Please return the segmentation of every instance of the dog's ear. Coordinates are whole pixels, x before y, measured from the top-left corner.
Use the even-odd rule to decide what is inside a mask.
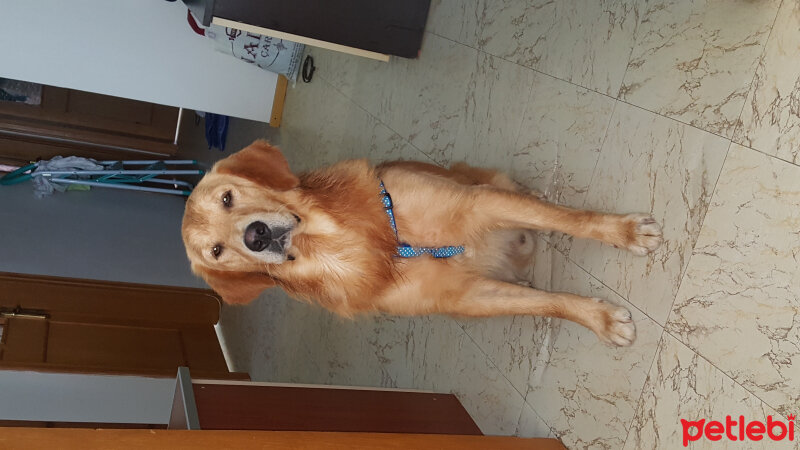
[[[275,279],[265,274],[259,273],[246,273],[221,271],[195,266],[192,270],[202,277],[216,293],[220,295],[225,302],[231,304],[241,304],[248,303],[257,297],[260,293],[266,289],[276,285]]]
[[[258,140],[249,146],[225,159],[219,161],[215,167],[216,173],[235,175],[246,179],[263,186],[270,187],[277,190],[289,190],[299,185],[299,180],[290,170],[288,163],[278,148],[262,140]]]

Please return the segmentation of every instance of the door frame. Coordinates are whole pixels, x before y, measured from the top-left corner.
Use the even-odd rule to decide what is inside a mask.
[[[92,324],[142,326],[156,327],[170,324],[187,330],[213,327],[219,320],[221,301],[218,295],[209,289],[152,285],[0,272],[0,306],[12,307],[24,304],[24,309],[46,310],[50,320]],[[154,377],[174,377],[174,369],[166,371],[145,369],[133,371],[127,370],[101,369],[44,363],[21,363],[0,361],[0,369],[54,372],[149,376]],[[247,373],[211,371],[193,369],[198,376],[217,379],[250,380]],[[57,299],[46,298],[51,289],[59,289],[63,294]],[[107,300],[113,294],[114,301]],[[102,314],[91,313],[102,310]],[[202,352],[204,347],[197,347]]]

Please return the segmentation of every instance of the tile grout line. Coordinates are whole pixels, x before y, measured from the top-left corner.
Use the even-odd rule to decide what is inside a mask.
[[[619,292],[597,278],[578,263],[546,239],[543,238],[547,244],[551,246],[557,251],[587,274],[605,287],[624,299],[641,313],[650,319],[660,327],[662,332],[659,338],[659,343],[663,338],[665,333],[677,340],[691,351],[695,353],[712,366],[756,398],[764,404],[773,409],[777,409],[765,401],[735,380],[724,371],[707,359],[701,354],[685,344],[682,340],[676,337],[671,333],[666,330],[666,324],[671,314],[671,307],[663,327],[661,324]],[[529,70],[573,85],[580,88],[614,99],[615,104],[605,132],[601,149],[604,147],[610,128],[611,121],[615,112],[618,103],[622,103],[667,119],[672,120],[681,124],[722,138],[729,141],[729,145],[723,165],[727,159],[731,144],[735,143],[731,138],[727,138],[718,134],[658,113],[614,97],[551,75],[526,66],[523,66],[501,57],[477,50],[486,54],[518,65]],[[320,76],[326,83],[346,99],[377,121],[385,126],[394,133],[399,136],[409,145],[433,163],[439,165],[436,161],[404,137],[390,126],[374,115],[342,92],[328,80]],[[540,420],[547,425],[554,434],[556,434],[554,428],[541,417],[534,407],[527,402],[527,392],[523,395],[510,381],[503,372],[492,359],[478,344],[460,324],[459,326],[462,331],[476,346],[481,353],[514,389],[523,398],[523,402],[528,404]],[[644,392],[644,386],[650,378],[650,373],[660,350],[657,348],[653,356],[642,390],[634,408],[638,407]],[[755,148],[736,143],[736,144],[794,166],[800,166],[797,164],[764,152]],[[515,142],[518,142],[524,120],[524,115],[530,102],[530,94],[533,90],[533,83],[529,91],[528,98]],[[590,185],[593,180],[599,160],[599,155],[590,180]],[[704,223],[705,214],[700,226],[701,230]],[[714,198],[712,194],[716,192],[716,183],[715,187],[710,198]],[[436,34],[430,33],[445,39],[452,40]],[[681,276],[681,283],[685,275],[686,270]],[[721,170],[716,181],[718,182],[722,172]],[[673,306],[677,297],[677,293],[673,300]],[[524,404],[520,414],[520,419],[524,408]],[[584,197],[584,206],[587,197]],[[452,41],[463,45],[465,45],[456,41]],[[631,421],[635,420],[635,414]],[[630,431],[630,425],[626,428]],[[628,441],[626,435],[625,443]],[[742,110],[747,105],[743,105]],[[288,131],[287,134],[292,135]],[[472,48],[474,47],[466,46]]]
[[[634,104],[620,98],[616,100],[637,108],[674,121],[679,123],[696,129],[722,138],[757,151],[761,151],[752,147],[744,145],[735,141],[734,140],[736,130],[741,126],[740,122],[744,109],[747,104],[747,95],[745,95],[745,99],[736,120],[736,126],[731,133],[730,137],[705,129],[700,127],[659,113]],[[748,94],[753,87],[753,83],[758,72],[758,67],[761,63],[766,53],[769,42],[776,23],[783,5],[784,0],[781,1],[776,10],[776,15],[771,26],[763,45],[762,52],[757,60],[758,62],[750,82],[747,93]],[[790,161],[784,160],[782,158],[762,152],[777,159],[785,161],[798,166],[800,165]],[[630,56],[628,63],[630,65]],[[627,75],[627,66],[625,73]]]
[[[521,115],[519,127],[515,137],[512,151],[517,152],[522,132],[523,126],[525,122],[525,118],[528,112],[528,108],[531,103],[531,97],[533,96],[535,81],[534,79],[531,79],[530,86],[526,98],[524,107]],[[496,56],[490,55],[494,57]],[[512,159],[513,161],[513,154]]]
[[[731,137],[726,137],[684,122],[646,109],[633,104],[619,98],[617,98],[616,102],[620,102],[665,118],[670,119],[682,124],[722,138],[728,141],[728,147],[726,150],[726,154],[721,167],[710,196],[709,197],[709,208],[707,208],[702,217],[699,224],[699,229],[698,234],[702,230],[705,223],[705,219],[711,207],[711,202],[716,192],[717,185],[721,176],[731,148],[733,144],[733,136],[736,130],[735,128],[731,134]],[[623,298],[629,303],[656,323],[661,329],[661,334],[659,338],[659,343],[664,337],[664,332],[675,338],[675,336],[668,332],[666,328],[679,292],[684,279],[688,271],[691,255],[685,266],[680,276],[680,280],[678,284],[677,289],[663,326],[656,321],[627,298],[609,286],[604,282],[596,277],[579,264],[570,258],[568,253],[564,256],[594,279],[613,292]],[[657,348],[653,355],[653,359],[648,369],[646,378],[634,409],[638,408],[638,407],[641,402],[644,391],[644,387],[650,377],[650,373],[660,350],[657,346]],[[762,60],[770,38],[780,10],[780,4],[771,28],[770,33],[765,41],[761,56],[758,60]],[[636,412],[628,425],[628,436],[626,436],[624,445],[627,444],[627,441],[633,421],[636,419]],[[721,371],[722,370],[714,365],[699,353],[687,346],[690,350],[710,363],[714,367]],[[737,117],[737,127],[743,111],[746,106],[746,100],[743,104],[739,114]],[[765,404],[769,405],[765,401],[742,386],[745,390]],[[752,85],[757,72],[755,72],[751,80],[749,89],[752,89]],[[587,191],[587,195],[588,197],[588,192],[591,188],[591,183],[594,179],[595,172],[593,171],[592,177],[590,183],[590,187]],[[696,239],[692,246],[692,254],[694,251],[694,247],[698,241]],[[680,342],[685,345],[682,340],[676,338]],[[606,134],[603,145],[605,145]],[[584,208],[585,206],[585,196],[584,201]],[[737,384],[742,385],[734,380]],[[631,53],[632,55],[633,48],[632,47]],[[623,77],[623,85],[624,83],[624,75]],[[616,103],[615,104],[615,112],[616,110]],[[626,68],[626,74],[627,72],[627,66]],[[628,63],[630,62],[630,57]]]
[[[691,259],[694,253],[694,248],[697,243],[700,234],[705,224],[705,218],[711,208],[711,204],[714,197],[719,179],[721,177],[732,143],[729,139],[729,144],[718,175],[713,188],[709,197],[709,205],[704,213],[699,225],[698,232],[698,237],[692,245],[691,253],[682,272],[674,295],[669,309],[663,325],[659,324],[661,328],[661,334],[658,341],[659,342],[648,370],[646,378],[641,390],[634,409],[636,411],[643,398],[644,388],[650,378],[650,374],[657,358],[661,350],[660,345],[665,333],[669,334],[667,331],[667,326],[675,303],[680,292],[680,288],[688,272]],[[638,412],[635,412],[628,426],[628,435],[625,440],[625,444],[627,444],[627,440],[630,434],[630,430]]]
[[[625,70],[620,81],[620,84],[617,90],[616,99],[619,100],[621,96],[620,97],[620,93],[624,85],[624,81],[628,71],[633,53],[634,48],[635,50],[639,31],[639,27],[641,24],[641,17],[638,16],[638,10],[637,13],[636,28],[633,33],[632,40],[633,42],[627,59],[625,63]],[[641,1],[637,4],[644,4]],[[636,8],[636,6],[633,7]]]
[[[618,100],[615,100],[611,113],[609,117],[595,163],[586,190],[581,207],[584,209],[594,180],[599,162],[609,134],[611,125],[617,111]],[[570,244],[570,253],[572,247]]]
[[[692,353],[697,356],[719,372],[723,376],[731,381],[735,385],[739,386],[746,392],[763,404],[774,410],[783,417],[776,407],[768,403],[739,382],[700,353],[685,343],[678,337],[668,331],[666,327],[662,327],[662,333],[659,339],[659,345],[656,350],[653,360],[648,371],[646,379],[634,410],[638,409],[639,404],[641,403],[644,392],[644,387],[650,379],[650,374],[654,365],[658,355],[661,351],[660,344],[664,339],[665,335],[669,335],[673,339]],[[637,418],[637,412],[635,412],[631,422]],[[628,435],[629,437],[631,427],[628,427]],[[623,447],[627,443],[627,435]]]
[[[521,393],[514,384],[510,382],[503,371],[499,368],[495,362],[477,342],[465,329],[463,325],[457,320],[453,319],[456,323],[460,330],[473,344],[486,359],[500,374],[524,400],[525,394]]]
[[[742,144],[733,140],[733,137],[728,137],[686,122],[676,119],[629,102],[625,100],[596,90],[550,74],[485,51],[441,35],[431,31],[424,31],[432,35],[472,49],[492,57],[500,59],[523,68],[548,77],[574,86],[587,91],[610,98],[615,101],[613,115],[616,110],[617,104],[620,103],[645,111],[657,116],[676,122],[680,124],[724,139],[779,160],[800,167],[800,163],[793,162],[765,152],[751,146]],[[319,75],[328,85],[354,105],[385,126],[422,154],[428,159],[438,165],[434,159],[418,147],[412,143],[388,124],[373,114],[350,97],[345,94],[335,85],[323,76]],[[519,143],[519,136],[522,130],[522,123],[524,123],[524,114],[527,113],[527,108],[530,103],[530,94],[533,90],[532,84],[525,106],[519,132],[518,131],[515,145]],[[766,46],[772,33],[772,28],[764,45],[761,58],[766,51]],[[746,101],[740,111],[737,120],[741,118],[741,114],[746,106]],[[608,135],[608,126],[603,139],[602,148]],[[777,21],[778,15],[776,14],[773,24],[773,28]],[[590,184],[594,177],[594,171],[593,169]],[[633,52],[633,48],[631,48],[631,55]],[[755,79],[755,73],[752,78]],[[609,127],[611,122],[609,118]],[[594,165],[596,170],[597,164]],[[750,83],[752,85],[752,79]]]
[[[581,270],[585,272],[588,276],[595,280],[620,297],[624,299],[632,306],[655,323],[661,330],[651,362],[647,369],[645,379],[642,384],[639,396],[633,407],[634,413],[626,427],[627,434],[623,442],[623,448],[625,448],[633,422],[636,418],[638,414],[637,410],[643,396],[644,388],[650,378],[650,374],[660,351],[660,344],[667,329],[659,323],[648,314],[642,310],[628,299],[609,286],[604,282],[596,277],[576,262],[565,255],[565,258],[577,266]]]
[[[393,128],[343,92],[333,83],[322,75],[321,77],[328,85],[353,104],[365,112],[374,119],[385,126],[394,133],[399,136],[409,145],[418,151],[434,164],[443,167],[443,166],[432,157],[426,153]],[[497,56],[479,50],[475,48],[426,30],[423,32],[471,49],[476,50],[476,59],[482,53],[491,57]],[[456,138],[460,129],[461,121],[455,132]],[[524,115],[520,122],[520,133],[524,120]],[[464,87],[464,94],[466,94],[468,87],[468,82]],[[496,57],[499,59],[504,60],[506,59]],[[461,119],[466,120],[466,116]],[[414,60],[419,60],[419,57]],[[450,161],[452,164],[452,157]]]
[[[723,376],[732,381],[736,385],[742,388],[746,392],[765,405],[776,411],[780,415],[783,417],[782,413],[778,412],[778,408],[775,407],[761,398],[730,375],[725,371],[720,368],[714,363],[670,332],[665,327],[664,332],[674,339],[680,344],[714,368]]]
[[[680,281],[677,288],[675,297],[674,297],[663,326],[656,321],[627,298],[606,284],[604,281],[600,280],[579,264],[570,258],[568,253],[565,257],[597,281],[624,299],[652,320],[662,328],[662,333],[659,339],[659,343],[663,338],[665,332],[680,342],[692,351],[705,360],[711,365],[723,373],[764,404],[776,409],[757,395],[750,391],[731,377],[725,372],[705,358],[702,354],[696,351],[683,342],[683,341],[667,331],[667,326],[679,291],[688,270],[691,258],[686,262],[686,267],[680,277]],[[725,157],[711,193],[709,197],[709,208],[704,213],[699,225],[699,230],[702,230],[705,224],[705,219],[711,207],[710,203],[716,193],[717,185],[722,175],[723,170],[732,146],[735,143],[732,138],[728,138],[680,121],[648,110],[632,104],[620,99],[616,99],[619,102],[625,103],[629,105],[652,113],[665,118],[670,119],[688,126],[720,137],[728,141],[728,146]],[[745,147],[771,157],[796,166],[798,165],[773,155],[768,154],[757,149],[747,146],[743,146]],[[770,31],[770,34],[765,42],[763,51],[760,59],[762,59],[764,54],[776,20],[777,20],[777,14],[775,19],[773,22],[773,27]],[[657,349],[652,360],[645,383],[650,376],[650,372],[656,359],[659,350]],[[746,105],[745,101],[737,119],[737,124],[739,121]],[[643,389],[636,404],[636,408],[642,400]],[[750,83],[750,89],[752,89],[753,80],[755,79],[756,73],[754,73],[753,78]],[[692,254],[694,251],[694,247],[698,241],[695,241],[692,246]],[[631,422],[636,418],[635,415]],[[593,173],[592,180],[593,181],[594,174]],[[630,430],[630,425],[627,429]],[[743,145],[737,143],[737,145]]]
[[[645,379],[641,387],[639,396],[638,396],[637,400],[633,406],[633,414],[626,428],[627,434],[623,442],[623,448],[625,448],[633,426],[633,423],[639,415],[639,405],[642,403],[645,389],[650,378],[650,375],[657,359],[661,351],[661,343],[666,332],[666,328],[659,325],[661,329],[661,333],[657,342],[655,350],[652,358],[651,363],[648,367]]]
[[[565,255],[553,246],[555,250],[560,252],[568,261],[574,264],[591,278],[595,280],[614,293],[628,302],[632,306],[655,323],[661,330],[657,344],[652,357],[651,363],[648,367],[645,378],[641,387],[640,394],[632,408],[634,412],[626,427],[627,434],[624,439],[622,449],[627,444],[627,440],[630,434],[631,427],[638,414],[637,409],[641,401],[644,392],[644,388],[650,378],[650,374],[660,351],[660,343],[666,331],[665,326],[663,326],[632,302],[602,281],[597,278],[576,262],[569,258],[569,256]]]
[[[400,137],[403,141],[416,150],[426,158],[436,165],[440,165],[432,157],[420,149],[388,124],[384,122],[350,97],[345,94],[334,84],[323,76],[319,75],[319,76],[326,84],[349,102],[354,105],[376,121],[385,126],[396,135]]]
[[[649,112],[653,114],[679,123],[716,136],[720,137],[729,141],[729,151],[730,147],[731,139],[696,127],[646,109],[638,106],[596,91],[591,91],[608,97],[614,99],[615,103],[607,125],[601,146],[601,154],[607,139],[613,117],[616,112],[617,104],[623,103],[641,110]],[[399,136],[411,146],[433,162],[438,165],[432,158],[406,139],[390,126],[364,108],[342,92],[332,83],[323,77],[321,77],[326,83],[341,95],[364,112]],[[552,246],[569,260],[610,290],[633,305],[637,309],[660,326],[661,324],[631,302],[627,297],[597,278],[582,266],[571,258],[568,253],[566,254],[560,250],[547,239],[545,239],[545,243]],[[576,84],[533,69],[483,51],[479,49],[429,31],[425,32],[478,51],[486,54],[490,56],[499,58],[517,65],[524,68],[573,85],[586,90],[592,90]],[[595,163],[592,175],[590,179],[589,186],[593,183],[600,155],[598,155],[598,159]],[[530,103],[530,94],[533,90],[533,83],[529,91],[529,96],[526,102],[525,110],[527,113],[527,108]],[[705,213],[701,221],[700,228],[701,230],[705,217]],[[520,123],[520,131],[517,137],[517,142],[521,133],[522,123]],[[715,186],[709,199],[713,198],[713,194],[716,188],[716,181]],[[585,195],[583,204],[585,207],[586,197]],[[717,183],[722,171],[718,174]],[[783,160],[781,160],[791,164],[793,163]],[[587,189],[587,196],[590,189]],[[726,151],[726,160],[728,152]],[[675,299],[672,300],[674,305]],[[756,151],[760,151],[756,149],[752,149]],[[773,155],[764,154],[768,156]],[[664,326],[667,321],[665,320]],[[723,166],[725,161],[724,159]],[[681,280],[683,275],[682,273]]]
[[[437,166],[439,164],[429,155],[420,149],[388,124],[384,122],[350,97],[345,94],[335,85],[324,77],[322,75],[320,78],[334,90],[349,102],[354,105],[376,121],[384,126],[396,135],[400,137],[404,142],[413,148]]]
[[[456,323],[461,331],[473,344],[484,357],[500,375],[522,399],[522,407],[520,410],[514,430],[519,426],[519,421],[522,416],[522,412],[525,411],[525,406],[528,393],[522,393],[514,385],[492,359],[457,320]],[[538,418],[552,431],[553,427],[543,419],[532,405],[531,408]]]
[[[753,85],[757,75],[766,55],[767,50],[777,19],[780,14],[783,4],[785,0],[781,0],[776,12],[776,15],[771,26],[763,47],[762,52],[759,57],[752,77],[751,79],[745,99],[736,120],[736,126],[733,131],[730,139],[733,141],[736,131],[742,127],[741,118],[743,112],[747,105],[747,99],[754,86]]]
[[[517,425],[524,409],[526,403],[529,405],[536,415],[550,430],[555,435],[557,435],[554,428],[546,421],[544,420],[534,407],[527,402],[527,392],[523,394],[508,379],[506,375],[497,365],[494,361],[465,329],[460,323],[456,322],[463,333],[469,338],[479,351],[486,359],[521,397],[523,401],[522,409],[517,420]],[[326,84],[332,88],[339,94],[377,121],[385,126],[400,137],[419,152],[432,161],[437,164],[432,158],[400,135],[397,131],[367,110],[362,106],[346,95],[340,90],[329,80],[322,76],[320,76]],[[523,114],[520,119],[520,123],[515,142],[515,146],[518,143],[524,121],[524,116],[530,102],[530,97],[533,91],[534,83],[531,83]],[[527,70],[553,78],[559,79],[548,74],[515,63],[488,53],[475,49],[476,51],[517,65]],[[610,127],[617,100],[615,99],[615,103],[605,129],[603,141],[599,147],[602,149]],[[573,83],[566,82],[580,88],[588,91],[590,90]],[[441,38],[452,41],[453,40],[436,35]],[[597,161],[595,161],[595,168],[596,170]],[[614,98],[606,95],[607,97]]]
[[[522,413],[525,412],[525,399],[523,396],[522,401],[522,406],[519,410],[519,414],[517,417],[517,424],[514,428],[514,433],[515,435],[519,433],[519,421],[522,420]]]
[[[771,154],[756,148],[751,145],[747,145],[733,140],[737,130],[743,128],[743,124],[741,121],[741,117],[745,108],[747,107],[747,96],[743,105],[737,118],[737,125],[732,136],[731,141],[732,143],[772,158],[789,164],[795,166],[800,167],[800,161],[796,162],[787,160],[776,155]],[[776,23],[781,11],[785,0],[782,0],[778,7],[778,11],[766,40],[755,71],[751,80],[748,95],[754,88],[754,83],[760,67],[764,61],[769,43]]]
[[[685,126],[728,140],[733,141],[732,137],[728,137],[722,134],[702,128],[701,126],[692,124],[643,107],[622,99],[586,86],[581,85],[576,83],[525,65],[520,64],[512,60],[493,54],[472,46],[435,33],[431,31],[425,31],[427,33],[478,51],[479,52],[498,58],[526,69],[548,77],[571,85],[590,92],[607,97],[615,101],[650,113],[659,117],[673,121]],[[768,155],[794,165],[800,166],[800,162],[797,163],[785,160],[776,156],[763,152]],[[759,151],[759,150],[734,141],[734,143]],[[633,47],[630,51],[632,55]]]
[[[570,81],[515,62],[511,60],[489,53],[477,48],[438,34],[431,31],[424,32],[502,60],[539,74],[571,85],[584,90],[607,97],[615,102],[614,110],[611,117],[616,112],[617,104],[621,103],[691,128],[727,140],[775,159],[800,167],[800,162],[793,162],[765,152],[754,147],[736,142],[731,138],[700,127],[651,110],[629,102],[625,100]],[[388,124],[380,119],[350,97],[345,94],[335,85],[323,76],[319,75],[328,85],[354,105],[385,126],[433,163],[439,165],[433,158],[407,139]],[[516,143],[518,142],[524,120],[524,114],[527,113],[528,99],[520,126],[520,130],[517,136]],[[607,127],[601,149],[604,144],[608,134]],[[590,182],[594,180],[594,168]],[[746,105],[745,104],[740,112],[739,118]],[[771,30],[764,47],[771,35]],[[611,122],[611,118],[609,118],[609,127]],[[534,89],[532,85],[530,92]]]
[[[557,251],[569,261],[571,262],[592,278],[618,296],[626,301],[637,310],[647,317],[659,326],[663,328],[661,324],[638,306],[632,302],[624,295],[619,292],[595,276],[588,270],[567,255],[566,255],[551,244],[549,244]]]
[[[553,248],[553,250],[557,251],[565,258],[597,282],[630,304],[634,308],[652,321],[661,328],[665,327],[638,306],[633,303],[626,297],[603,281],[599,279],[586,269],[567,255],[566,255],[552,244],[548,242],[546,238],[542,237],[544,243]]]
[[[718,193],[717,189],[719,181],[723,174],[727,160],[734,144],[733,137],[737,129],[742,126],[741,119],[743,112],[747,105],[746,96],[739,114],[736,120],[737,126],[732,133],[732,137],[728,139],[729,143],[721,168],[709,197],[709,205],[704,213],[699,225],[698,238],[692,246],[692,252],[687,262],[678,284],[678,288],[669,309],[664,325],[664,331],[683,344],[693,352],[707,361],[714,367],[727,375],[727,373],[723,371],[702,355],[699,351],[692,348],[680,338],[667,331],[667,328],[682,285],[687,275],[694,253],[695,247],[702,231],[706,225],[705,221],[712,207],[714,198]],[[754,72],[749,84],[748,93],[753,89],[753,84],[755,80],[760,66],[766,53],[768,44],[774,30],[774,27],[783,4],[782,0],[778,7],[775,18],[769,32]],[[759,397],[745,388],[749,392],[755,397],[766,404],[764,400]]]
[[[520,63],[502,56],[491,53],[484,50],[436,33],[431,31],[425,31],[427,33],[469,48],[485,54],[516,65],[520,67],[557,80],[567,83],[585,90],[589,91],[617,100],[617,98],[607,93],[602,92],[592,88],[584,86],[574,82],[548,73],[543,71]]]
[[[634,107],[642,110],[647,111],[655,115],[663,117],[685,125],[689,127],[697,129],[716,136],[721,137],[729,141],[729,145],[723,163],[722,167],[724,167],[726,161],[731,148],[732,143],[734,143],[732,138],[728,138],[704,129],[698,127],[667,116],[646,109],[625,101],[597,91],[579,85],[570,81],[564,80],[546,73],[540,71],[514,62],[504,58],[497,56],[476,48],[451,39],[445,37],[432,32],[428,31],[428,33],[438,36],[438,37],[452,41],[486,54],[512,63],[532,71],[573,85],[583,89],[597,93],[601,95],[604,95],[615,100],[614,112],[616,109],[616,105],[621,102]],[[427,158],[433,160],[430,156],[421,150],[415,145],[411,143],[387,124],[378,118],[373,115],[368,111],[362,107],[351,98],[347,96],[343,93],[331,83],[327,80],[323,80],[330,85],[342,95],[346,98],[351,102],[366,112],[369,116],[373,117],[376,121],[384,125],[390,130],[400,137],[407,143],[421,153]],[[609,289],[616,294],[630,302],[626,297],[619,294],[616,290],[612,289],[602,281],[598,279],[593,275],[574,261],[570,259],[568,254],[564,255],[567,259],[575,264],[582,270],[588,274],[593,278]],[[799,165],[782,159],[773,155],[768,154],[752,147],[744,146],[745,147],[758,152],[796,166]],[[662,329],[662,333],[659,342],[664,336],[664,332],[666,332],[666,325],[668,322],[673,308],[670,308],[667,318],[664,326],[659,325]],[[722,169],[721,169],[716,181],[709,200],[713,199],[715,192],[716,194],[717,185],[722,173]],[[477,344],[467,332],[462,328],[462,330],[476,345],[482,353],[486,356],[486,353]],[[707,215],[709,207],[704,213],[703,217],[700,222],[700,231],[705,224],[705,219]],[[606,134],[601,145],[601,149],[605,145],[605,141],[607,137],[610,126],[611,119],[609,119],[609,124],[606,128]],[[593,169],[592,176],[590,180],[590,185],[594,178],[597,165],[597,161],[595,164],[595,169]],[[681,276],[680,280],[681,280],[678,284],[678,290],[686,274],[686,269],[684,272]],[[713,364],[701,355],[693,350],[692,351],[705,360],[710,364],[716,368]],[[530,92],[532,92],[532,86],[529,94],[528,101],[525,106],[525,111],[527,111],[530,99]],[[745,101],[739,116],[739,120],[743,111],[746,106],[746,101]],[[520,128],[516,141],[518,142],[521,132],[522,122]],[[495,367],[499,370],[496,364],[487,357]],[[644,314],[652,320],[654,319],[642,311],[643,315]],[[651,364],[650,371],[655,361],[655,354],[654,359]],[[761,398],[751,393],[753,395],[757,398],[763,402]],[[677,296],[677,292],[676,296],[673,300],[673,306]],[[732,380],[737,384],[740,384],[736,380]],[[640,309],[639,308],[631,303],[636,309]],[[680,342],[685,345],[680,339],[676,338]],[[506,376],[500,370],[500,372],[504,377]],[[631,51],[631,55],[634,48],[632,46]],[[584,205],[586,200],[586,195],[584,198]],[[671,336],[675,338],[671,333],[667,332]],[[767,42],[770,40],[768,35]],[[687,262],[687,267],[688,269],[689,262]],[[515,386],[514,389],[519,393]],[[525,399],[527,396],[527,392],[524,397]],[[780,4],[778,10],[780,12]],[[773,29],[775,23],[773,21]],[[765,42],[765,50],[767,44]],[[524,121],[524,113],[523,115],[523,123]],[[752,87],[752,80],[751,82],[751,89]],[[648,379],[649,377],[649,370],[648,372]],[[776,19],[778,17],[776,13]],[[770,34],[773,32],[770,30]],[[627,72],[627,66],[626,68],[626,74]],[[624,81],[624,75],[623,77],[623,83]],[[640,401],[641,399],[641,393],[640,395]],[[768,404],[765,401],[764,404]],[[658,324],[655,320],[653,321]],[[656,351],[657,356],[658,351]],[[716,369],[720,370],[719,368]],[[728,376],[727,374],[724,375]],[[613,111],[612,114],[613,117]],[[524,410],[524,404],[523,407]]]
[[[645,379],[642,385],[639,397],[633,408],[634,412],[633,416],[628,424],[630,425],[636,417],[636,410],[643,394],[645,385],[646,385],[648,379],[657,355],[659,351],[658,345],[663,337],[666,328],[660,324],[654,319],[636,305],[597,278],[584,268],[564,254],[553,245],[548,243],[546,239],[542,238],[545,244],[546,244],[554,250],[557,251],[568,261],[572,263],[587,275],[626,301],[634,308],[654,322],[661,330],[656,348],[653,354],[653,358],[647,370]],[[630,426],[626,427],[626,431],[630,432]],[[627,440],[627,434],[623,443],[623,447]]]
[[[520,412],[516,420],[515,430],[514,431],[514,435],[518,435],[519,430],[519,426],[522,416],[524,412],[525,402],[523,396],[523,401],[521,405]]]
[[[652,114],[657,116],[697,130],[729,141],[735,144],[760,153],[772,158],[800,168],[800,162],[794,162],[766,152],[757,148],[737,142],[732,137],[728,137],[653,111],[626,101],[578,84],[554,76],[483,51],[462,43],[428,31],[428,33],[436,36],[473,49],[485,54],[505,61],[542,75],[567,83],[574,86],[612,99],[615,103],[611,116],[616,112],[617,104],[621,103]],[[423,151],[386,123],[366,109],[350,97],[345,94],[336,86],[320,74],[320,76],[327,84],[342,96],[378,122],[385,126],[433,163],[439,165],[432,157]],[[529,104],[530,94],[533,90],[533,84],[529,91],[529,95],[520,125],[520,129],[515,140],[515,147],[518,143],[524,119]],[[601,150],[607,138],[611,121],[611,117],[601,145]],[[596,161],[590,181],[590,185],[593,180],[597,164]],[[739,115],[739,119],[746,105],[746,101]]]
[[[661,345],[660,345],[664,338],[664,334],[671,334],[667,332],[667,325],[675,303],[680,292],[680,288],[688,272],[690,262],[694,252],[694,248],[705,223],[705,218],[711,208],[711,203],[715,194],[718,181],[722,174],[732,143],[733,142],[729,140],[728,148],[724,159],[710,196],[709,197],[709,206],[706,210],[700,222],[698,230],[698,238],[692,245],[692,252],[680,277],[676,291],[664,322],[663,326],[654,320],[661,328],[661,333],[658,340],[658,343],[651,362],[647,371],[647,375],[643,384],[638,398],[634,407],[634,414],[627,426],[628,433],[624,441],[623,448],[624,448],[630,435],[633,424],[639,413],[638,409],[643,399],[644,389],[650,377],[651,372],[661,350]],[[625,299],[630,303],[633,304],[629,299]],[[702,357],[702,356],[692,350],[695,353]],[[589,275],[593,277],[590,273]],[[601,281],[601,283],[606,284]],[[679,340],[682,344],[683,342]]]
[[[550,425],[538,412],[534,406],[527,401],[528,395],[530,391],[530,386],[527,392],[524,397],[523,402],[523,408],[522,412],[524,412],[525,405],[529,406],[539,420],[547,426],[551,434],[556,437],[560,442],[561,438],[555,428]]]
[[[644,389],[648,382],[654,365],[662,349],[660,344],[664,339],[664,335],[667,334],[704,360],[746,391],[752,395],[764,404],[773,407],[750,391],[702,355],[699,351],[695,351],[680,339],[666,330],[681,287],[689,271],[691,260],[694,255],[694,249],[705,224],[705,220],[712,207],[713,199],[717,192],[718,183],[722,175],[733,144],[733,138],[736,134],[737,129],[741,126],[741,116],[747,104],[747,94],[736,121],[737,125],[732,132],[728,147],[709,199],[709,205],[704,213],[699,225],[698,238],[692,245],[692,253],[680,278],[673,300],[662,328],[657,347],[654,354],[638,399],[634,408],[634,415],[627,427],[628,432],[623,445],[623,449],[627,444],[633,424],[639,414],[639,406],[643,403]],[[748,92],[753,89],[753,83],[758,72],[758,67],[763,59],[772,33],[783,3],[783,0],[779,6],[769,34],[765,42],[758,64],[751,80]]]
[[[761,154],[766,157],[768,157],[774,160],[796,167],[800,167],[800,161],[796,162],[790,161],[777,156],[767,153],[766,152],[750,146],[745,145],[732,141],[732,145],[733,144],[740,146],[748,150],[756,152]]]
[[[520,418],[524,408],[527,397],[527,390],[525,394],[521,393],[514,384],[510,382],[506,375],[497,365],[493,360],[464,328],[459,321],[454,319],[455,322],[461,331],[475,346],[485,358],[498,372],[520,396],[523,401],[522,409],[520,412]],[[540,414],[529,404],[528,404],[540,420],[547,425],[550,430],[554,433],[554,428],[542,418]],[[519,416],[517,420],[517,426],[519,423]]]
[[[697,238],[692,245],[691,252],[679,280],[675,295],[673,299],[664,322],[664,328],[666,329],[681,287],[689,270],[691,260],[694,255],[695,247],[705,225],[705,220],[712,207],[713,200],[717,192],[718,183],[723,174],[726,162],[733,144],[733,141],[729,140],[729,144],[718,175],[710,194],[708,202],[708,206],[701,219],[699,225]]]

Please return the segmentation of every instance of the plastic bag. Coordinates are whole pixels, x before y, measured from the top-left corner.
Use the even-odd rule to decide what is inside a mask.
[[[0,100],[7,101],[25,103],[31,105],[40,105],[42,96],[42,85],[40,84],[3,78],[0,78]]]
[[[60,170],[64,171],[75,170],[102,170],[103,166],[99,164],[93,159],[71,156],[66,157],[56,156],[51,159],[38,162],[35,172],[48,171],[56,171]],[[34,186],[34,197],[41,198],[51,195],[54,191],[64,192],[72,185],[66,185],[50,182],[49,178],[44,176],[36,176],[31,178]]]
[[[205,125],[205,135],[209,148],[216,148],[221,151],[225,151],[229,121],[229,116],[221,115],[210,113],[204,113]]]
[[[289,80],[295,80],[301,64],[301,58],[305,46],[291,41],[265,36],[212,24],[205,32],[205,36],[214,41],[215,49],[220,52],[230,54],[242,60],[266,70],[285,75]]]

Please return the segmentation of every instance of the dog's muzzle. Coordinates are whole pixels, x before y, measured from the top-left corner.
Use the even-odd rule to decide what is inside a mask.
[[[291,228],[283,227],[275,227],[271,228],[261,221],[256,221],[249,224],[246,228],[244,234],[244,243],[247,248],[254,252],[261,252],[265,250],[276,253],[283,253],[290,234]]]

